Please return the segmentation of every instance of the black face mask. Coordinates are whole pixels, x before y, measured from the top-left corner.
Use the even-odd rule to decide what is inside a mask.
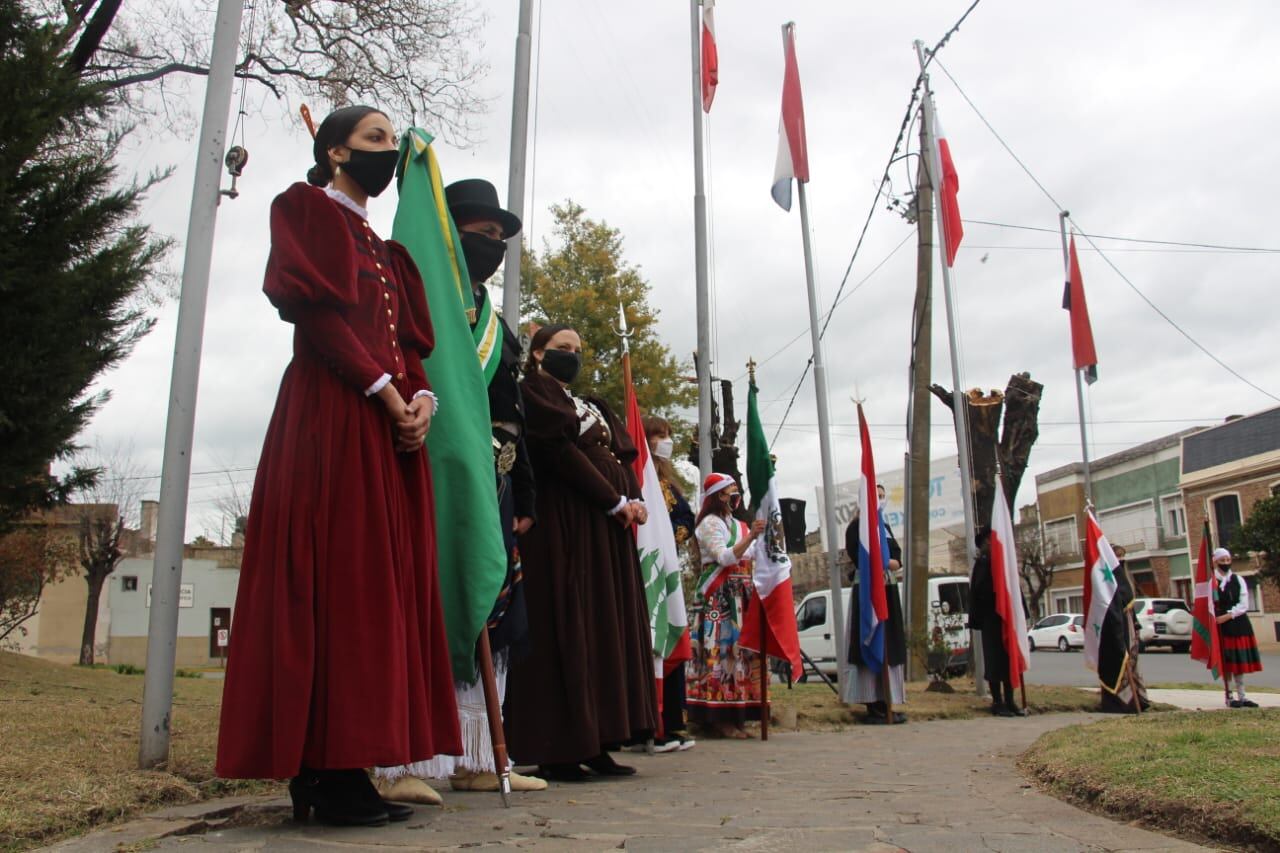
[[[581,353],[555,349],[544,350],[544,356],[541,362],[542,369],[550,375],[560,381],[567,384],[572,383],[579,373],[581,368]]]
[[[340,164],[341,170],[348,174],[370,197],[377,197],[388,187],[394,177],[399,157],[398,149],[373,151],[352,148],[349,161]]]
[[[460,238],[469,275],[473,283],[485,282],[494,274],[505,258],[507,247],[506,241],[494,239],[477,232],[461,231]]]
[[[731,511],[736,511],[741,505],[742,498],[740,493],[736,493],[728,496],[728,506]]]

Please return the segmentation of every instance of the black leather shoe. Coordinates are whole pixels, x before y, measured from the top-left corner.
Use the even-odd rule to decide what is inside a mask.
[[[395,822],[407,821],[412,816],[414,812],[413,808],[407,805],[384,800],[381,800],[382,806],[387,813],[390,821]]]
[[[389,814],[374,791],[374,801],[367,799],[352,773],[359,773],[372,791],[372,786],[363,770],[351,771],[318,770],[304,770],[290,781],[289,790],[295,821],[305,822],[313,810],[317,822],[342,826],[384,826],[389,820]]]
[[[635,767],[617,764],[608,753],[604,752],[593,758],[580,762],[596,773],[603,776],[627,776],[634,775],[636,771]]]
[[[577,764],[564,764],[554,763],[550,764],[539,765],[536,771],[530,774],[549,781],[562,782],[586,782],[591,776]]]

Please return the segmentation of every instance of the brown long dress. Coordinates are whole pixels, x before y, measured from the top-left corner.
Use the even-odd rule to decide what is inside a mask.
[[[637,453],[623,426],[601,400],[575,401],[557,381],[538,370],[523,380],[528,447],[537,477],[537,523],[520,541],[526,591],[530,645],[529,655],[511,670],[506,701],[506,732],[513,760],[521,764],[575,763],[599,755],[607,745],[649,735],[658,726],[654,663],[644,593],[633,534],[607,514],[623,496],[638,498],[640,491],[629,464]]]

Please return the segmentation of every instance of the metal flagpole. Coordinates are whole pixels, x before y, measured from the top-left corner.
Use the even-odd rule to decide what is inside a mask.
[[[1085,497],[1086,505],[1092,507],[1092,493],[1086,430],[1086,422],[1083,389],[1083,369],[1074,369],[1077,395]],[[1071,277],[1068,241],[1065,222],[1070,215],[1068,211],[1061,211],[1059,215],[1064,267],[1064,279],[1068,288],[1070,287]]]
[[[701,0],[691,0],[691,16],[692,89],[695,187],[694,202],[695,232],[695,275],[696,299],[698,406],[699,490],[704,479],[712,472],[712,438],[711,434],[712,402],[710,315],[708,283],[708,263],[706,201],[705,194],[701,48]]]
[[[533,0],[520,0],[518,32],[516,42],[508,186],[508,209],[523,217],[525,196],[526,155],[527,148],[533,6]],[[511,329],[520,335],[520,313],[522,240],[508,240],[503,282],[503,318]]]
[[[837,665],[837,680],[842,698],[847,677],[847,634],[844,620],[841,577],[838,566],[839,540],[835,509],[835,486],[829,417],[828,393],[818,317],[818,306],[814,279],[808,208],[805,182],[796,180],[803,237],[803,245],[811,334],[814,378],[818,416],[824,516],[821,525],[826,534],[829,582],[832,597],[831,608],[836,635]]]
[[[169,754],[177,626],[195,413],[210,269],[222,168],[244,0],[219,0],[216,18],[198,150],[180,296],[164,450],[149,621],[139,757],[140,768],[149,769],[167,763]]]
[[[962,487],[966,542],[966,556],[970,573],[976,559],[976,531],[973,502],[974,496],[968,425],[967,398],[961,382],[957,344],[957,329],[954,309],[950,268],[943,256],[941,264],[953,383],[953,407]],[[941,179],[942,173],[941,158],[936,141],[933,101],[926,68],[923,43],[917,39],[914,43],[923,77],[922,109],[928,145],[928,165],[933,178],[937,226],[941,251],[946,252],[945,224],[942,207]],[[975,674],[981,659],[981,643],[971,640],[971,659],[975,664]],[[979,697],[985,693],[980,676],[975,681]]]

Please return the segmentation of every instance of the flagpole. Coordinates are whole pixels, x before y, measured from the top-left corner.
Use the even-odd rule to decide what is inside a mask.
[[[843,697],[846,678],[847,655],[842,596],[842,586],[838,564],[838,538],[834,498],[835,494],[829,413],[828,393],[818,315],[818,306],[814,277],[806,187],[806,182],[797,180],[797,187],[802,229],[803,249],[810,320],[814,379],[818,418],[824,517],[821,523],[825,532],[828,557],[828,577],[832,598],[831,607],[837,642],[837,682]]]
[[[690,0],[691,8],[692,91],[695,189],[694,198],[695,238],[695,301],[697,336],[697,351],[696,366],[698,385],[698,448],[699,486],[712,471],[712,437],[711,433],[712,405],[710,312],[709,303],[708,276],[707,220],[705,191],[701,49],[701,0]]]
[[[515,59],[508,186],[508,209],[520,216],[524,215],[526,161],[527,150],[533,5],[533,0],[520,0]],[[510,328],[519,336],[520,322],[521,264],[522,240],[508,240],[504,272],[502,316]]]
[[[1080,434],[1081,441],[1084,488],[1086,505],[1092,506],[1092,492],[1087,439],[1083,387],[1083,370],[1077,367],[1074,371],[1077,396]],[[1068,240],[1066,229],[1066,221],[1069,216],[1069,211],[1060,211],[1059,215],[1064,267],[1064,279],[1070,289],[1071,276]]]
[[[769,627],[763,599],[757,593],[756,597],[759,605],[761,623],[760,658],[761,666],[760,679],[761,701],[761,741],[767,741],[769,736],[769,719],[770,715],[769,700],[769,682],[768,643]]]
[[[944,254],[941,265],[953,384],[953,409],[963,497],[967,565],[970,574],[976,560],[976,528],[974,516],[971,454],[968,425],[967,398],[961,382],[957,343],[957,331],[950,268],[945,258],[946,242],[941,187],[942,167],[940,154],[936,140],[934,107],[926,67],[923,42],[918,40],[914,42],[923,78],[922,110],[926,135],[928,139],[928,164],[934,183],[937,226],[940,246]],[[975,676],[982,659],[980,642],[972,641],[970,657],[975,667]],[[981,677],[974,677],[978,697],[985,695]],[[974,632],[980,639],[980,632]]]

